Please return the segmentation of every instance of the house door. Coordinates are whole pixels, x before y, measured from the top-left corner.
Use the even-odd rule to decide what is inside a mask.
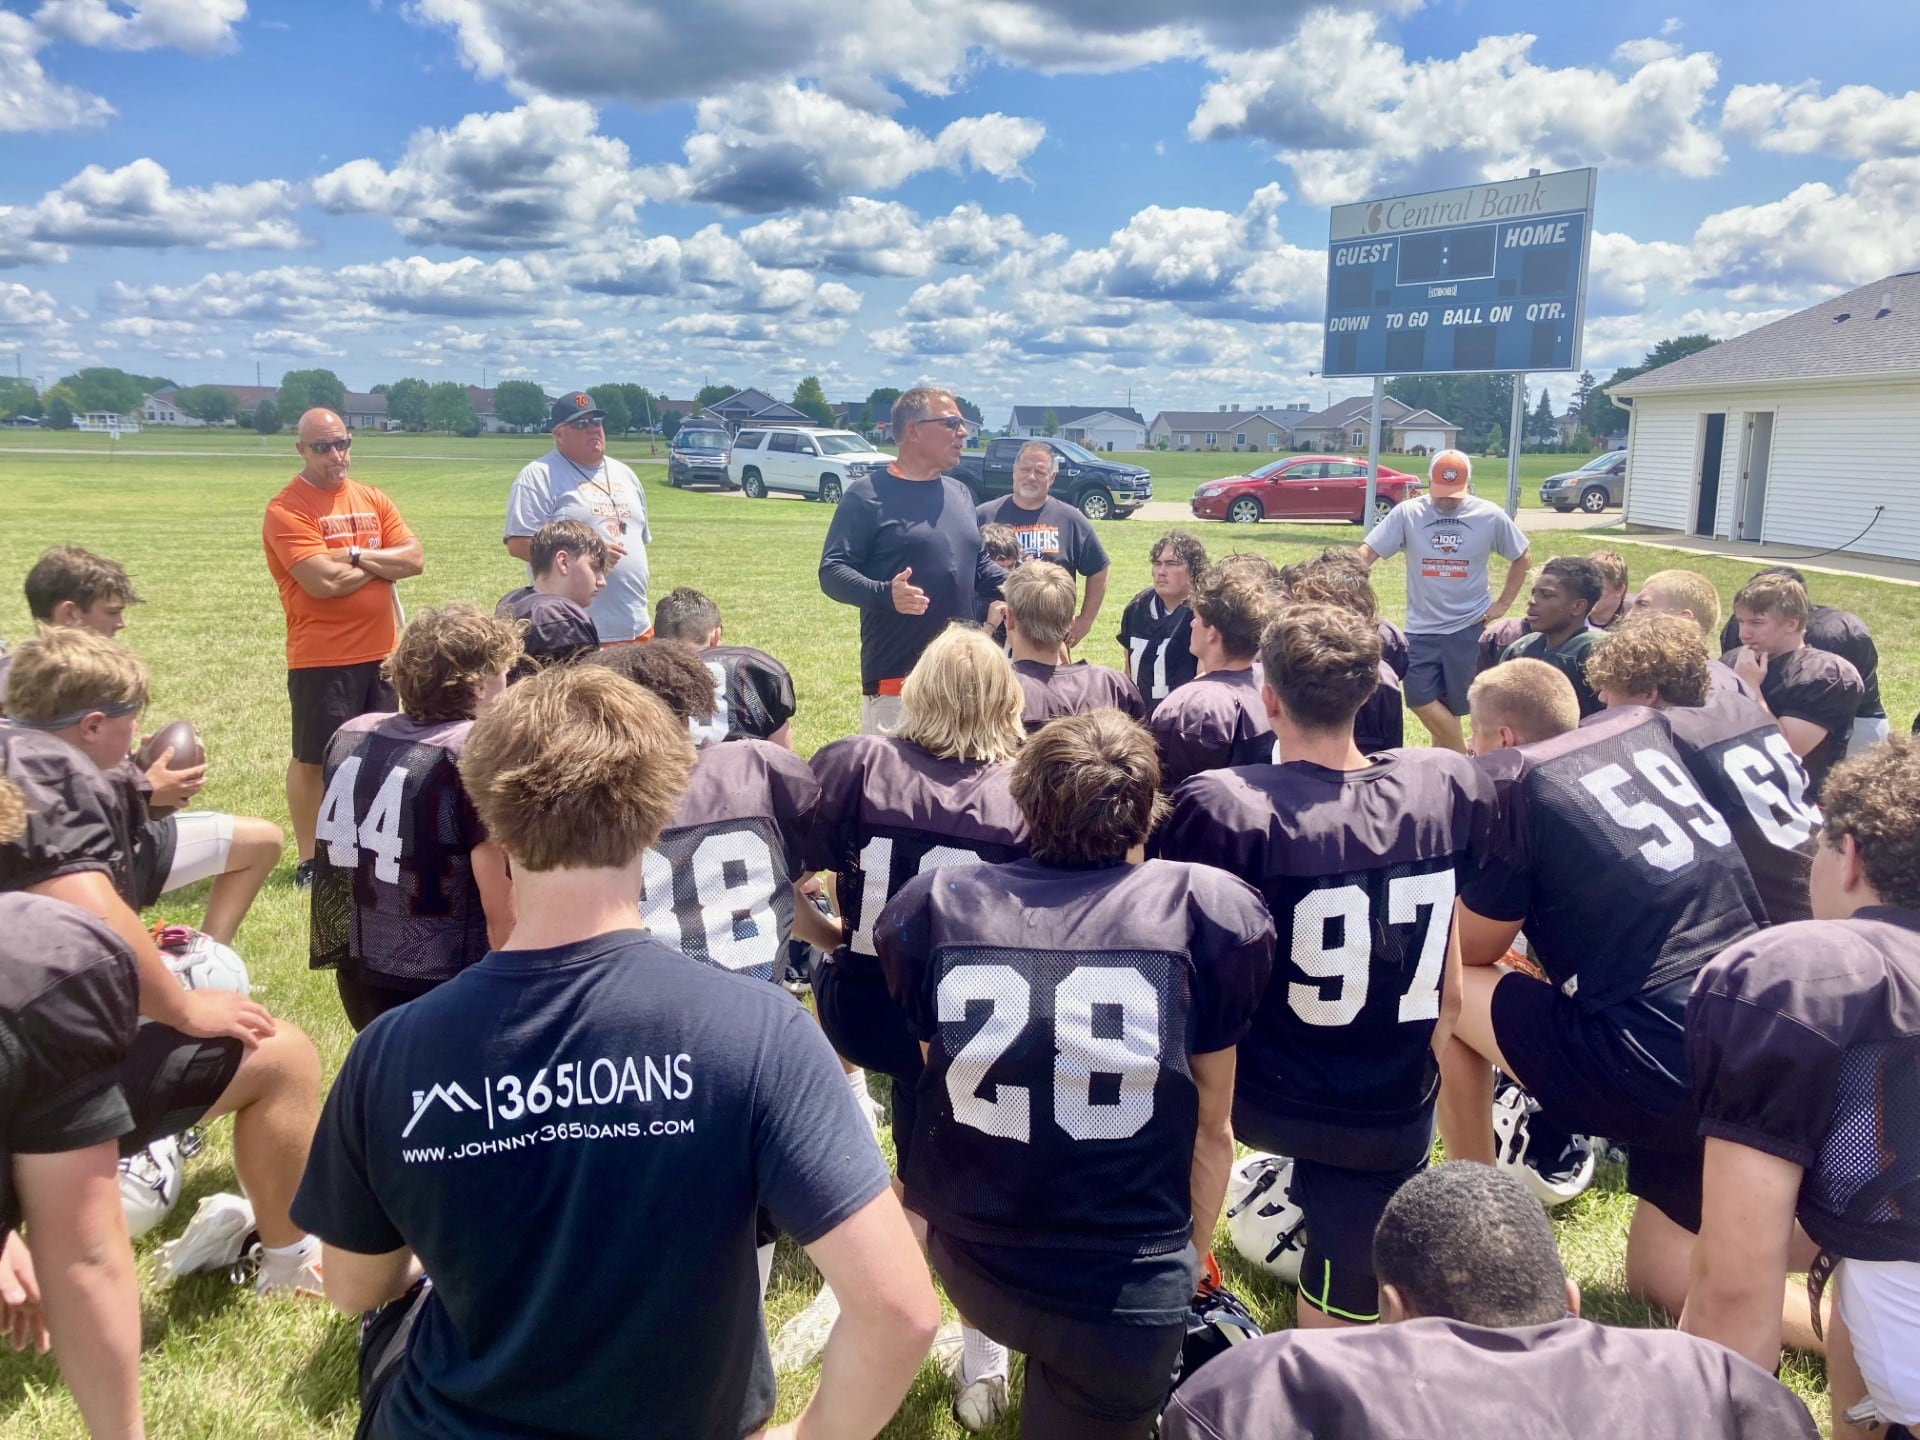
[[[1696,511],[1693,534],[1709,538],[1714,536],[1718,502],[1718,492],[1723,452],[1726,415],[1723,411],[1704,415],[1705,427],[1701,453]]]
[[[1735,538],[1756,541],[1763,539],[1766,493],[1769,471],[1774,412],[1758,412],[1747,415],[1741,473],[1741,493],[1738,508]]]

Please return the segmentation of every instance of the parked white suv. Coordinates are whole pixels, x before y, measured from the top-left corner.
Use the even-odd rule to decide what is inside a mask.
[[[885,465],[891,458],[855,432],[794,427],[742,428],[734,438],[728,466],[729,479],[751,499],[761,499],[774,492],[792,493],[836,504],[849,481],[865,476],[872,468]]]

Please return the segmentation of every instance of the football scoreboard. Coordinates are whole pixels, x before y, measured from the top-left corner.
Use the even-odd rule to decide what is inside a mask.
[[[1332,210],[1322,371],[1330,376],[1578,370],[1596,172],[1591,168],[1340,206]]]

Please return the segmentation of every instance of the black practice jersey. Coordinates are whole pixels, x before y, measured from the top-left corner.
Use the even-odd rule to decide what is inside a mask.
[[[1530,623],[1524,615],[1505,617],[1493,621],[1482,628],[1478,643],[1476,673],[1482,673],[1503,661],[1507,648],[1532,633]]]
[[[1851,740],[1852,724],[1861,702],[1862,684],[1858,671],[1843,657],[1807,644],[1784,655],[1769,658],[1760,691],[1766,706],[1777,719],[1794,718],[1824,728],[1826,736],[1802,759],[1815,800],[1830,769],[1846,756]]]
[[[488,836],[461,782],[457,765],[472,721],[421,723],[401,714],[369,714],[347,721],[330,740],[324,766],[324,796],[316,824],[310,953],[311,968],[346,967],[394,987],[426,989],[443,982],[483,957],[489,949],[486,919],[472,863],[472,850]]]
[[[1024,695],[1023,723],[1030,734],[1052,719],[1105,707],[1117,709],[1136,721],[1145,721],[1146,709],[1142,696],[1133,682],[1117,670],[1084,662],[1054,665],[1036,661],[1017,661],[1012,665]]]
[[[119,1072],[138,1025],[138,977],[134,959],[124,942],[95,917],[52,898],[14,892],[0,894],[0,1192],[0,1233],[21,1220],[11,1183],[11,1156],[24,1153],[55,1153],[85,1148],[128,1133],[135,1125]]]
[[[1219,867],[1258,886],[1274,918],[1279,944],[1273,984],[1240,1051],[1237,1091],[1261,1113],[1333,1126],[1418,1130],[1421,1151],[1438,1076],[1430,1042],[1440,1005],[1455,890],[1493,822],[1493,787],[1471,760],[1441,748],[1384,752],[1363,769],[1343,773],[1306,762],[1246,767],[1196,776],[1174,792],[1172,813],[1153,838],[1154,853]]]
[[[1863,688],[1856,715],[1865,718],[1879,718],[1885,715],[1877,679],[1877,648],[1864,622],[1851,612],[1823,605],[1811,605],[1804,632],[1807,645],[1839,656],[1849,662],[1860,676]],[[1740,646],[1738,617],[1730,615],[1723,627],[1720,641],[1724,653]]]
[[[903,1175],[907,1205],[964,1242],[1152,1255],[1183,1249],[1191,1233],[1191,1171],[1198,1110],[1190,1057],[1230,1048],[1240,1041],[1267,985],[1272,962],[1273,927],[1258,894],[1240,880],[1207,867],[1161,862],[1068,870],[1024,860],[915,877],[883,912],[875,934],[888,988],[929,1050]]]
[[[1195,678],[1199,664],[1191,649],[1192,608],[1185,602],[1169,608],[1150,586],[1134,597],[1124,608],[1118,640],[1127,656],[1128,673],[1139,690],[1150,714],[1172,691]]]
[[[1820,813],[1809,800],[1807,774],[1771,715],[1759,704],[1733,692],[1710,690],[1703,706],[1664,708],[1674,745],[1702,794],[1726,819],[1753,876],[1769,923],[1778,924],[1810,918],[1809,877]]]
[[[710,717],[690,721],[696,744],[706,745],[718,740],[769,739],[792,719],[796,709],[793,681],[785,666],[764,652],[749,647],[717,646],[704,649],[699,654],[716,683],[715,711]]]
[[[1569,734],[1484,756],[1477,761],[1493,780],[1498,808],[1492,838],[1482,862],[1461,887],[1465,907],[1489,919],[1521,922],[1534,957],[1561,991],[1595,1011],[1689,974],[1764,921],[1764,912],[1729,823],[1702,795],[1681,761],[1658,713],[1639,706],[1608,711]]]
[[[1004,862],[1026,855],[1027,827],[1010,793],[1011,764],[939,759],[914,742],[864,734],[831,743],[814,754],[810,766],[820,786],[820,804],[807,846],[806,869],[834,872],[846,937],[834,959],[865,978],[879,980],[873,930],[884,905],[920,872],[946,866]]]
[[[1272,758],[1272,734],[1261,697],[1261,678],[1255,668],[1214,671],[1183,686],[1154,711],[1149,725],[1160,752],[1162,789],[1169,791],[1193,774],[1234,766],[1265,763]]]
[[[566,663],[596,651],[600,644],[597,628],[588,611],[564,596],[539,592],[527,585],[509,593],[496,604],[496,616],[524,622],[523,655],[509,673],[509,680],[514,683],[552,664]]]
[[[1864,909],[1845,921],[1814,921],[1778,927],[1749,938],[1714,960],[1700,975],[1687,1010],[1687,1056],[1704,1134],[1760,1150],[1806,1168],[1796,1213],[1810,1237],[1839,1256],[1872,1261],[1920,1261],[1920,911],[1889,907]]]
[[[709,744],[700,750],[691,780],[674,818],[643,859],[644,890],[640,908],[648,928],[696,960],[770,981],[784,973],[784,954],[794,914],[793,884],[802,872],[802,848],[816,811],[820,790],[806,762],[782,747],[750,738],[735,744]]]
[[[1355,743],[1364,755],[1404,746],[1404,710],[1402,688],[1399,678],[1384,659],[1379,665],[1379,684],[1355,717],[1354,724]]]
[[[1574,631],[1562,645],[1554,647],[1543,632],[1529,632],[1510,644],[1502,654],[1502,661],[1524,658],[1535,659],[1552,666],[1567,678],[1575,693],[1580,715],[1584,718],[1597,714],[1603,707],[1586,676],[1586,664],[1600,631],[1583,626]]]
[[[26,832],[11,842],[0,843],[0,891],[21,890],[70,874],[89,870],[104,873],[130,907],[138,902],[133,898],[135,827],[144,817],[143,806],[137,815],[129,809],[134,794],[126,777],[109,776],[73,745],[41,732],[0,725],[0,769],[23,793],[28,813]]]
[[[1410,667],[1410,651],[1406,635],[1399,627],[1384,619],[1377,619],[1376,625],[1381,637],[1382,647],[1382,659],[1393,671],[1397,679],[1403,681]]]

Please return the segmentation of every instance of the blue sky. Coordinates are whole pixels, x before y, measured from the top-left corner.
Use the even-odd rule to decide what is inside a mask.
[[[1584,361],[1602,376],[1667,335],[1700,328],[1724,338],[1839,290],[1920,265],[1920,92],[1911,88],[1920,9],[1909,0],[1801,4],[1545,6],[1504,1],[1309,5],[1277,0],[618,0],[0,0],[0,364],[14,351],[29,378],[97,362],[202,384],[327,364],[355,389],[395,379],[533,378],[555,389],[621,379],[684,396],[705,380],[758,384],[782,396],[811,372],[835,399],[931,379],[986,405],[1132,403],[1142,410],[1312,399],[1359,388],[1316,378],[1328,207],[1350,200],[1586,164],[1600,169]],[[1538,379],[1563,399],[1571,376]]]

